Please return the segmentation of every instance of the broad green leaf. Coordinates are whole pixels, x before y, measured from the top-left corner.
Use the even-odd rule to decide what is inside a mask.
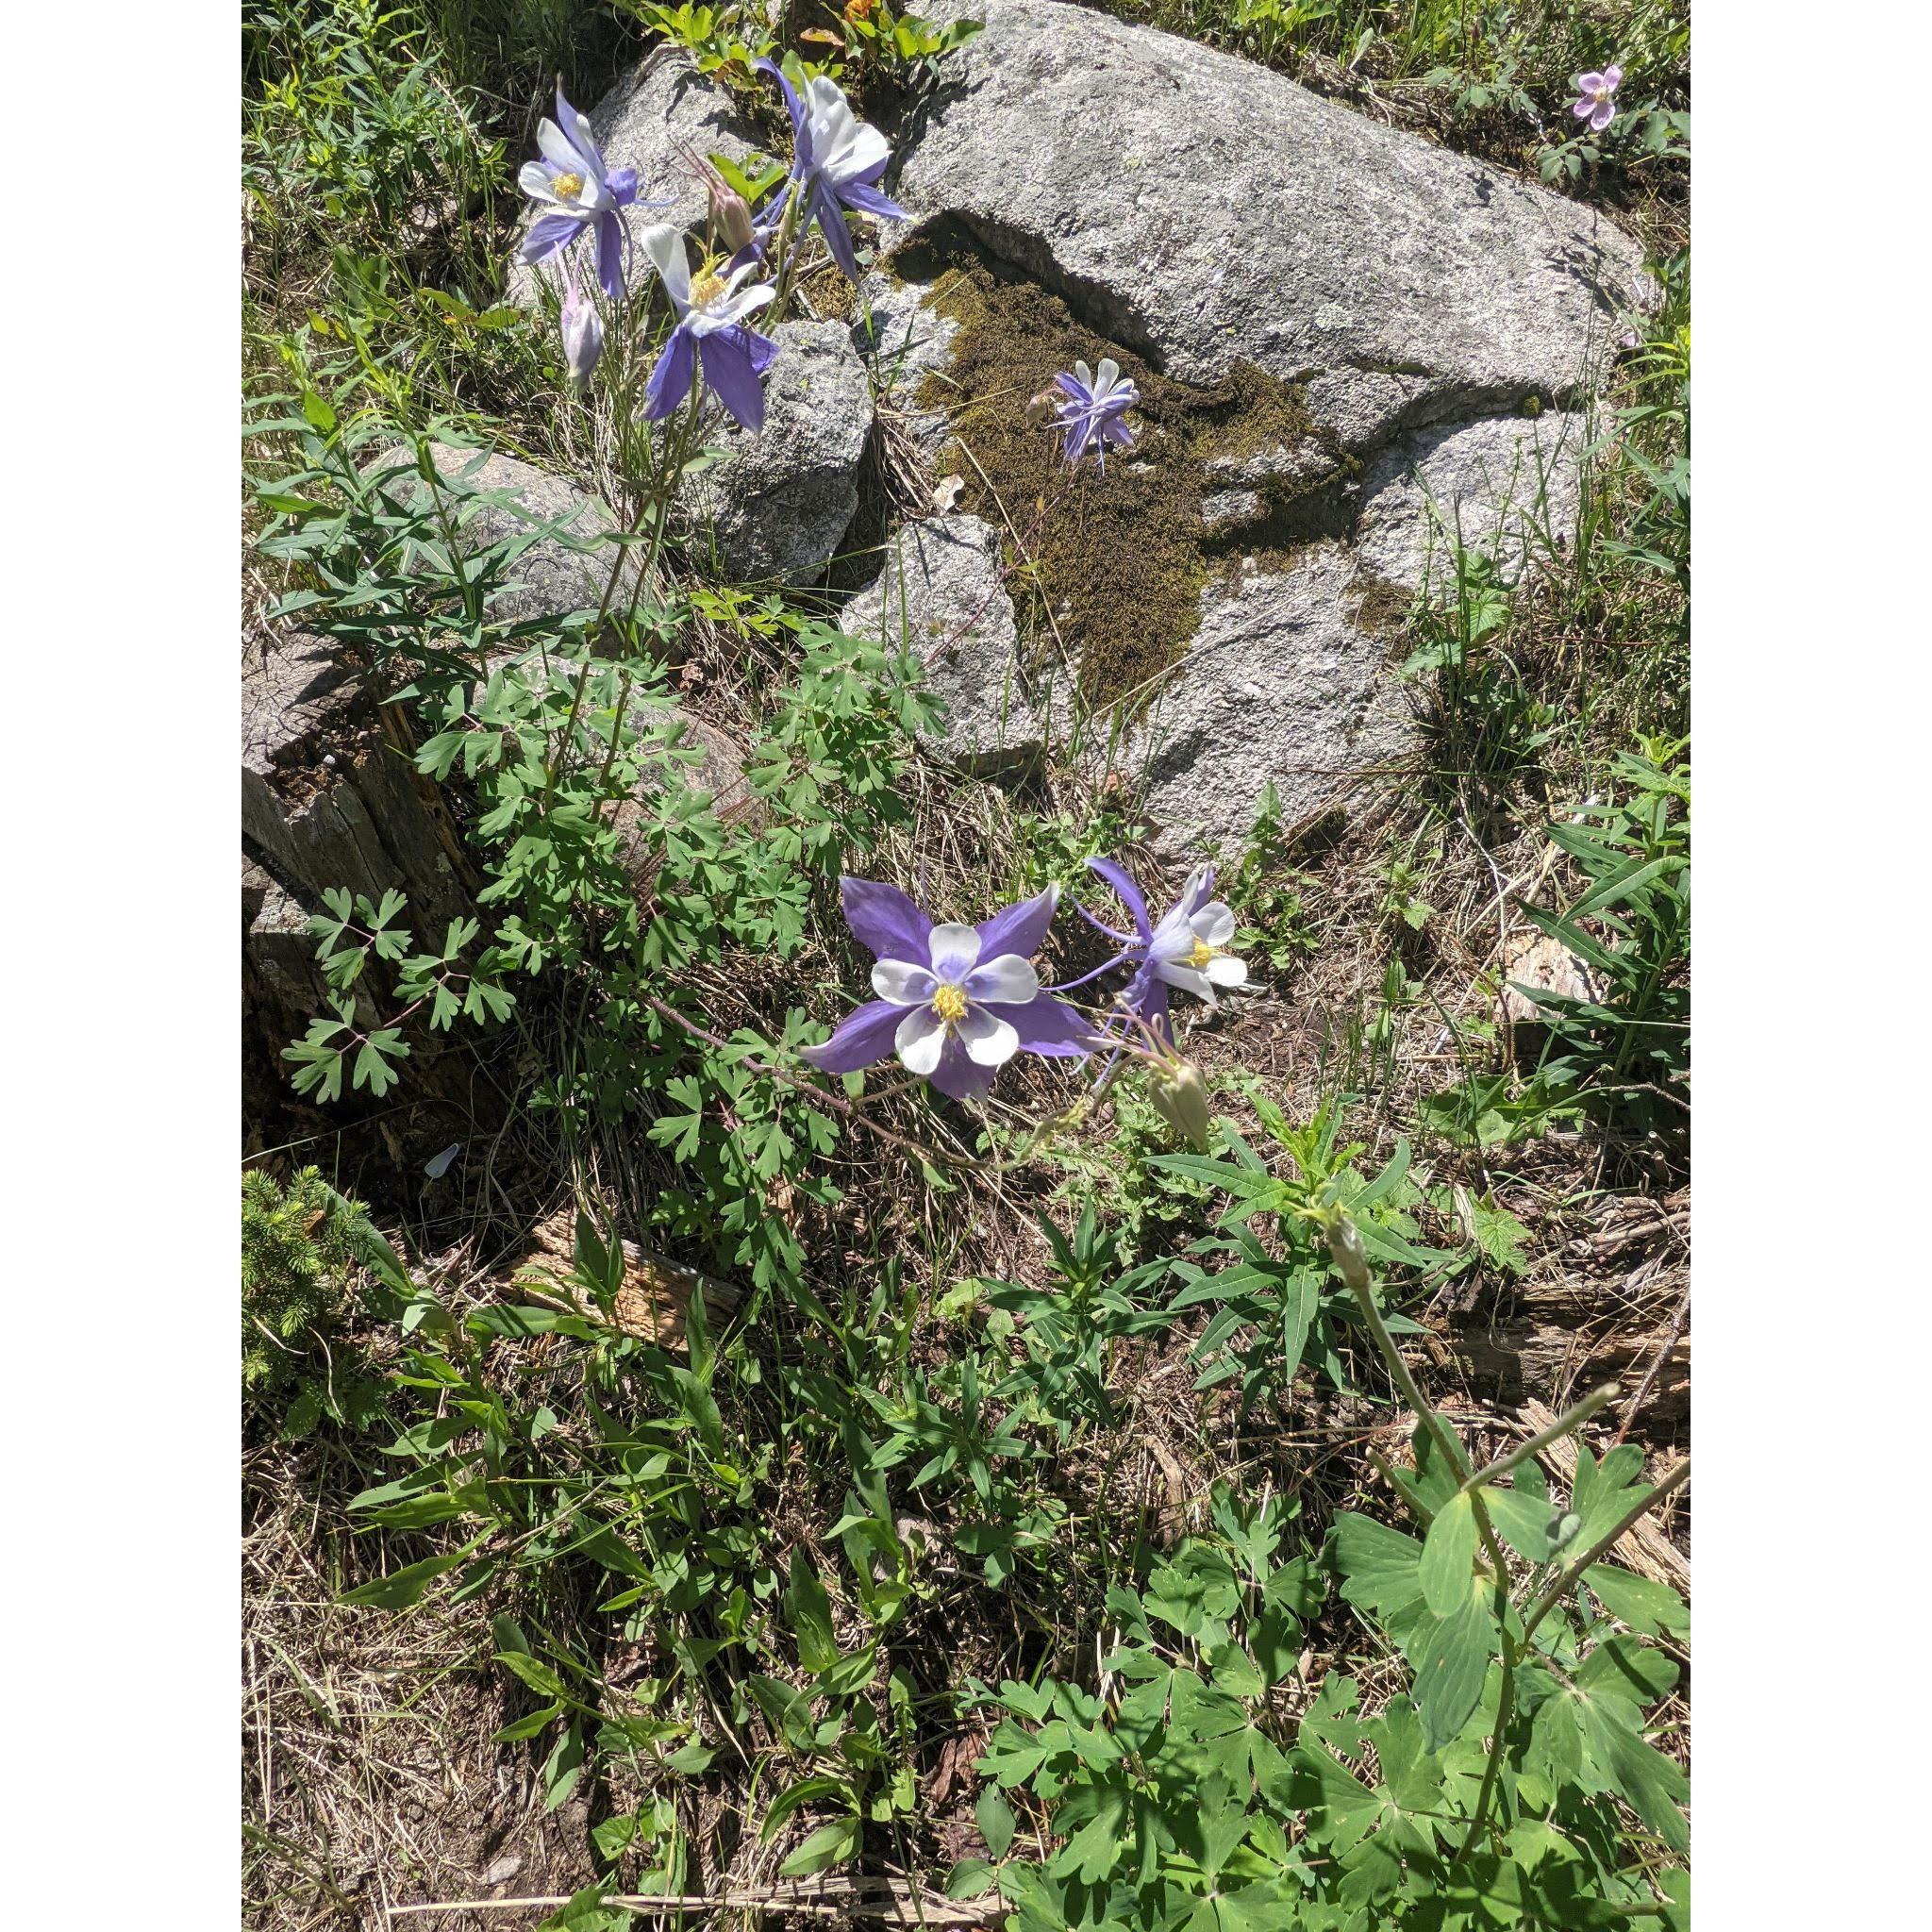
[[[841,1661],[841,1652],[834,1634],[829,1598],[816,1571],[800,1545],[794,1544],[791,1554],[790,1582],[782,1599],[787,1621],[796,1640],[801,1666],[815,1676]]]
[[[557,1673],[531,1656],[511,1651],[497,1654],[495,1660],[508,1670],[523,1683],[541,1695],[555,1700],[564,1700],[569,1694],[566,1685]]]
[[[1550,1533],[1557,1518],[1546,1495],[1540,1496],[1516,1489],[1484,1487],[1482,1500],[1498,1533],[1526,1561],[1540,1564],[1549,1560],[1551,1553]]]
[[[343,1593],[341,1599],[343,1604],[391,1609],[407,1608],[419,1601],[433,1581],[462,1562],[475,1546],[472,1544],[455,1554],[424,1559]]]
[[[1458,1491],[1442,1506],[1426,1533],[1419,1569],[1424,1599],[1437,1617],[1449,1618],[1469,1602],[1472,1574],[1478,1538],[1472,1495]]]
[[[1415,1695],[1427,1750],[1440,1751],[1458,1735],[1475,1710],[1481,1695],[1484,1678],[1497,1647],[1494,1620],[1473,1580],[1465,1583],[1467,1594],[1463,1608],[1439,1620],[1416,1660]]]
[[[992,1859],[999,1860],[1005,1857],[1015,1835],[1016,1822],[1013,1811],[996,1789],[989,1788],[982,1795],[974,1808],[974,1817]]]
[[[857,1856],[860,1835],[860,1819],[851,1815],[813,1831],[779,1868],[779,1875],[785,1877],[808,1875],[824,1871]]]
[[[1682,1598],[1667,1586],[1636,1575],[1613,1565],[1600,1562],[1584,1571],[1582,1580],[1608,1612],[1640,1635],[1658,1635],[1667,1631],[1681,1638],[1690,1637],[1690,1614]]]

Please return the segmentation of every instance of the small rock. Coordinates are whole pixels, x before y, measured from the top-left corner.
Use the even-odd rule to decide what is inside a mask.
[[[440,475],[451,480],[459,502],[459,538],[474,550],[550,525],[556,529],[532,541],[504,572],[505,587],[491,600],[490,614],[500,623],[519,623],[597,609],[608,582],[617,552],[596,540],[619,527],[617,520],[605,505],[573,482],[507,455],[434,443],[430,455]],[[394,478],[388,487],[400,503],[419,504],[426,492],[414,472]],[[618,595],[629,589],[640,567],[634,551],[625,564]],[[373,467],[384,471],[411,459],[404,450],[392,450]]]
[[[1505,582],[1514,582],[1551,541],[1567,542],[1574,534],[1578,513],[1580,457],[1589,435],[1581,414],[1546,412],[1535,418],[1509,416],[1409,432],[1369,459],[1363,480],[1363,501],[1357,529],[1357,554],[1362,565],[1384,580],[1412,591],[1453,571],[1453,547],[1457,531],[1466,549],[1491,554]]]
[[[1513,935],[1504,949],[1499,977],[1502,984],[1501,1000],[1506,1020],[1514,1026],[1547,1025],[1552,1014],[1517,989],[1521,986],[1581,1001],[1597,1001],[1601,995],[1596,980],[1585,963],[1551,936],[1535,929]]]
[[[712,402],[706,419],[705,441],[724,450],[720,461],[686,479],[679,506],[692,523],[700,547],[708,533],[720,574],[735,582],[773,578],[798,584],[816,578],[839,550],[858,507],[858,470],[874,420],[871,386],[846,325],[828,320],[784,323],[771,332],[779,351],[765,378],[766,418],[756,434],[738,426]]]
[[[1041,705],[1021,661],[1013,606],[1000,575],[998,533],[976,516],[957,514],[908,525],[887,546],[887,563],[877,581],[847,605],[841,625],[849,635],[877,638],[891,646],[903,642],[922,665],[925,688],[942,699],[945,714],[924,743],[937,755],[978,773],[1030,759],[1042,749],[1044,728]]]
[[[1125,769],[1145,763],[1147,807],[1159,823],[1158,844],[1170,852],[1234,850],[1247,832],[1266,785],[1274,781],[1291,823],[1328,804],[1364,769],[1404,750],[1411,728],[1407,704],[1389,669],[1387,641],[1357,629],[1349,615],[1357,570],[1345,547],[1326,542],[1309,545],[1287,573],[1254,569],[1210,583],[1202,595],[1200,627],[1191,648],[1127,737]]]
[[[742,750],[727,733],[706,721],[681,710],[639,709],[634,722],[642,729],[668,723],[674,729],[675,744],[701,754],[696,763],[683,768],[675,785],[680,793],[708,794],[712,812],[723,821],[756,818],[758,801],[745,774]],[[621,838],[623,861],[641,895],[648,890],[658,868],[658,855],[644,837],[647,825],[656,819],[656,802],[661,791],[655,770],[647,772],[633,796],[617,805],[610,823]]]

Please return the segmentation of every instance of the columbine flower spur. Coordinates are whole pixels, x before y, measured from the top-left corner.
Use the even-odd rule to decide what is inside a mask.
[[[1051,1058],[1084,1058],[1092,1028],[1078,1011],[1043,992],[1030,957],[1042,944],[1058,904],[1058,888],[1005,909],[976,925],[936,924],[908,896],[891,885],[847,876],[841,880],[841,906],[849,929],[877,958],[871,977],[877,998],[854,1011],[822,1045],[801,1050],[808,1062],[829,1074],[857,1072],[894,1054],[906,1068],[958,1101],[984,1096],[998,1068],[1021,1051]]]
[[[1075,362],[1074,372],[1058,374],[1054,380],[1067,400],[1059,402],[1056,421],[1064,438],[1064,456],[1069,469],[1076,467],[1091,446],[1099,466],[1103,471],[1107,448],[1131,448],[1135,437],[1122,419],[1129,408],[1139,406],[1141,399],[1133,379],[1123,377],[1118,364],[1112,358],[1103,358],[1096,374],[1083,359]]]
[[[772,284],[745,285],[756,267],[749,261],[723,275],[708,268],[691,279],[681,231],[660,224],[646,230],[642,244],[662,280],[677,320],[646,385],[645,417],[656,421],[671,414],[690,392],[700,371],[705,385],[740,425],[757,432],[765,418],[762,376],[778,352],[775,343],[744,325],[742,319],[773,300]]]
[[[541,209],[522,247],[522,259],[532,266],[546,260],[588,232],[594,230],[597,277],[607,296],[615,301],[623,298],[625,229],[620,210],[637,202],[637,171],[627,167],[608,170],[587,118],[568,104],[558,85],[556,100],[557,120],[541,120],[537,138],[542,158],[525,162],[519,175],[519,186]]]
[[[777,64],[767,56],[752,64],[774,75],[782,89],[793,130],[794,155],[789,192],[798,197],[800,228],[816,219],[832,256],[848,280],[859,281],[858,262],[842,213],[845,208],[885,219],[909,219],[908,211],[875,186],[891,159],[891,149],[879,130],[857,118],[841,90],[826,75],[810,80],[803,100]]]

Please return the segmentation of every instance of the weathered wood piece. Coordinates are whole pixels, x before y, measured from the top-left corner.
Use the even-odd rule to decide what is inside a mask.
[[[715,1324],[723,1321],[738,1308],[741,1295],[735,1286],[650,1253],[630,1241],[623,1241],[625,1278],[616,1296],[608,1324],[672,1352],[687,1353],[686,1323],[691,1295],[702,1289],[707,1317]],[[511,1291],[536,1297],[601,1324],[608,1321],[602,1311],[579,1293],[573,1285],[576,1209],[565,1206],[531,1229],[529,1250],[511,1273]]]

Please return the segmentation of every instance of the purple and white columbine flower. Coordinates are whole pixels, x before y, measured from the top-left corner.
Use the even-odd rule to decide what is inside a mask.
[[[1608,126],[1616,115],[1614,96],[1623,77],[1622,67],[1613,65],[1599,73],[1593,72],[1578,75],[1575,82],[1581,97],[1573,104],[1572,111],[1575,117],[1586,120],[1591,131],[1600,132]]]
[[[706,268],[693,282],[689,272],[683,232],[660,224],[646,230],[642,243],[663,282],[677,319],[647,382],[645,417],[654,421],[667,416],[686,399],[701,368],[704,383],[741,425],[757,432],[764,421],[763,375],[777,353],[775,342],[743,325],[743,318],[770,302],[775,291],[770,283],[745,285],[756,265],[747,262],[723,275]]]
[[[803,100],[775,62],[767,56],[753,62],[754,67],[772,73],[782,89],[793,129],[794,154],[789,192],[801,198],[800,228],[816,219],[834,259],[850,281],[859,281],[859,270],[842,212],[844,208],[886,219],[909,219],[908,212],[875,186],[891,158],[891,149],[880,131],[857,118],[841,90],[826,75],[811,79]]]
[[[587,230],[595,229],[597,279],[610,300],[620,300],[624,292],[624,251],[626,233],[620,210],[637,202],[637,172],[632,168],[607,169],[587,118],[568,104],[558,85],[556,102],[558,121],[541,120],[537,136],[542,158],[525,162],[519,175],[519,186],[542,209],[521,248],[523,260],[533,267],[571,244]]]
[[[905,1067],[957,1101],[979,1098],[989,1091],[997,1069],[1021,1051],[1050,1058],[1084,1058],[1093,1029],[1080,1012],[1042,992],[1031,957],[1043,942],[1058,903],[1058,887],[997,913],[977,925],[935,923],[907,894],[891,885],[848,876],[841,879],[841,907],[850,930],[876,958],[871,979],[877,998],[850,1014],[824,1043],[802,1050],[802,1057],[826,1074],[855,1073],[895,1054]]]
[[[1057,422],[1064,437],[1064,454],[1069,469],[1076,467],[1091,445],[1103,471],[1108,447],[1129,448],[1135,438],[1122,420],[1127,410],[1141,401],[1133,379],[1123,377],[1116,360],[1105,357],[1095,373],[1084,360],[1076,360],[1073,374],[1059,373],[1054,380],[1067,399],[1058,405]]]
[[[605,340],[603,324],[593,298],[584,289],[574,262],[567,269],[567,283],[559,318],[568,378],[577,387],[587,382],[601,356]]]
[[[1135,929],[1131,935],[1106,925],[1082,909],[1083,916],[1108,937],[1126,943],[1115,963],[1133,967],[1133,977],[1116,1004],[1138,1016],[1159,1040],[1173,1041],[1169,1009],[1170,989],[1179,988],[1216,1005],[1215,990],[1242,986],[1248,977],[1245,963],[1225,950],[1236,930],[1235,916],[1226,903],[1212,899],[1214,867],[1203,866],[1191,874],[1178,902],[1156,924],[1150,920],[1144,899],[1132,879],[1113,861],[1091,858],[1088,865],[1110,884],[1129,911]]]

